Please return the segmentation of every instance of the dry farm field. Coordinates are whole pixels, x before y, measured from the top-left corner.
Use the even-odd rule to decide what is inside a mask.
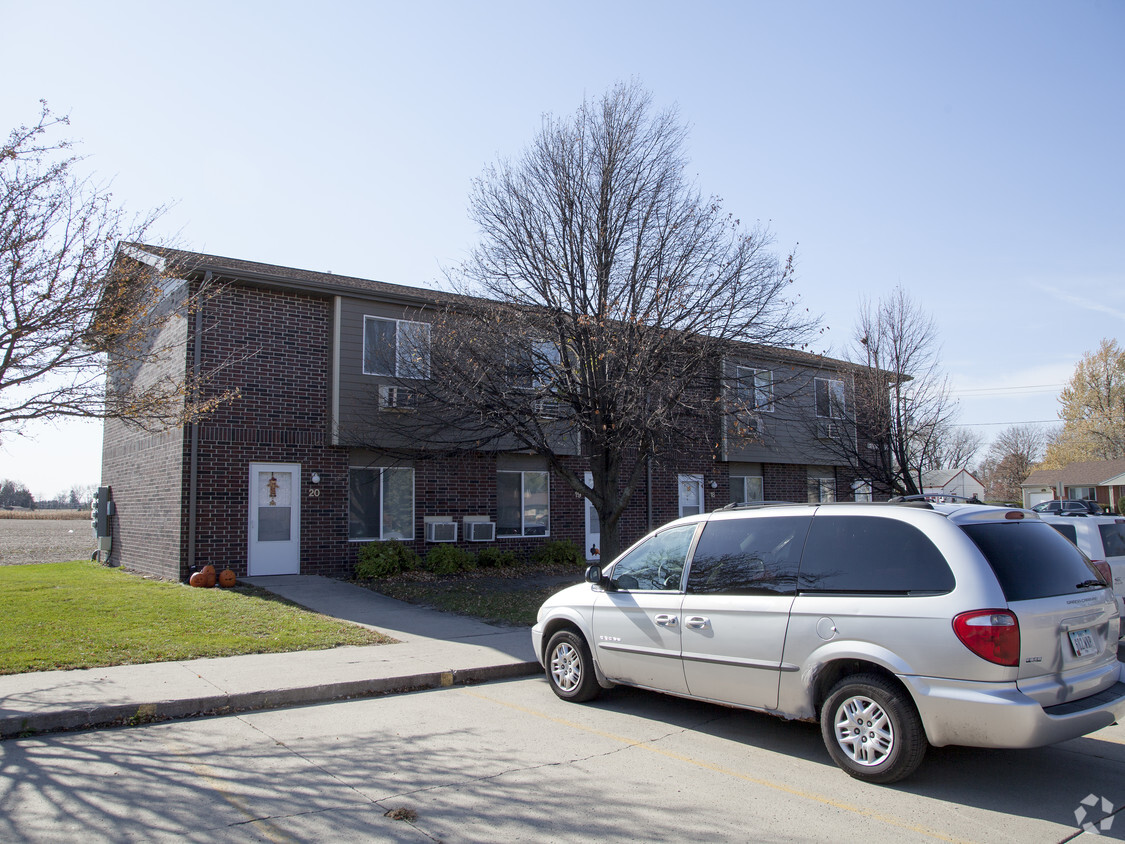
[[[75,560],[89,560],[94,548],[94,540],[87,512],[82,518],[44,518],[39,514],[34,518],[0,518],[0,565],[60,562]]]

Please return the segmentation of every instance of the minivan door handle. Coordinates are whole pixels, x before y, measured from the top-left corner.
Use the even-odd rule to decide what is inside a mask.
[[[668,626],[675,626],[677,622],[677,618],[675,615],[665,614],[657,614],[654,620],[657,625]]]
[[[704,629],[710,626],[710,622],[709,618],[700,616],[694,616],[687,619],[686,624],[689,628],[698,629]]]

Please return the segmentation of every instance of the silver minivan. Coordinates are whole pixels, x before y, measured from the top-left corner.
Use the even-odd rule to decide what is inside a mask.
[[[618,683],[799,719],[819,720],[829,754],[850,776],[876,783],[895,782],[917,769],[929,744],[1028,749],[1076,737],[1110,725],[1125,714],[1125,684],[1116,653],[1121,621],[1110,586],[1077,548],[1029,511],[984,506],[913,503],[741,505],[672,522],[646,536],[605,567],[590,566],[585,582],[561,591],[544,602],[532,631],[533,645],[554,693],[569,701],[586,701]]]

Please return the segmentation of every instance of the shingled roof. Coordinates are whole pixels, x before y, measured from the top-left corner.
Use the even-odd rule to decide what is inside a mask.
[[[1060,469],[1038,469],[1032,472],[1021,486],[1057,486],[1061,484],[1065,486],[1096,486],[1105,484],[1111,480],[1125,474],[1125,457],[1112,460],[1077,462],[1071,463]]]
[[[125,243],[122,248],[137,250],[165,260],[171,265],[175,274],[182,277],[196,277],[210,271],[217,280],[233,280],[343,295],[373,295],[398,301],[405,300],[418,305],[449,301],[460,297],[441,291],[388,283],[374,280],[282,266],[138,243]]]
[[[406,286],[368,279],[244,260],[140,243],[122,243],[119,248],[136,260],[141,252],[166,261],[172,274],[181,278],[200,278],[209,271],[217,281],[232,281],[335,295],[370,297],[418,307],[454,303],[459,301],[480,303],[488,300],[437,290]],[[798,349],[741,343],[740,347],[749,355],[838,372],[859,366],[842,360]]]

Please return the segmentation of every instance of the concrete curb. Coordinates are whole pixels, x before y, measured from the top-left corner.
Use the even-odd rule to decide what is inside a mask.
[[[311,686],[194,697],[142,703],[110,704],[19,715],[0,719],[0,740],[69,731],[149,724],[155,722],[285,708],[371,696],[385,695],[458,685],[467,685],[534,675],[543,671],[538,662],[530,661],[400,676],[338,682]]]

